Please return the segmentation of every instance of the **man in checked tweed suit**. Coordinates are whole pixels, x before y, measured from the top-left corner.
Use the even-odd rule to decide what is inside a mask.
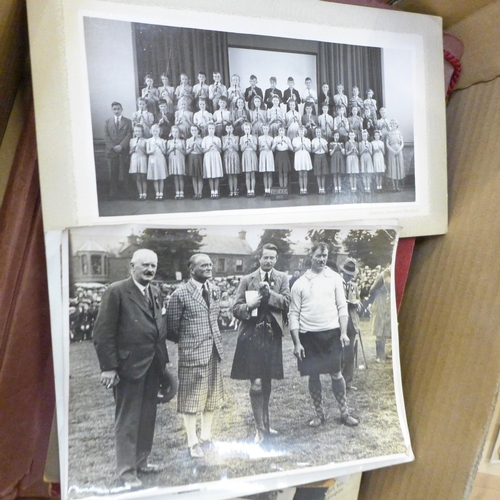
[[[187,435],[190,457],[201,458],[204,454],[200,444],[212,442],[211,427],[215,409],[221,406],[223,399],[223,387],[221,363],[222,351],[222,339],[217,322],[220,306],[220,289],[207,281],[212,277],[212,262],[207,254],[194,254],[189,261],[191,278],[186,284],[182,285],[172,294],[167,307],[167,331],[168,339],[178,343],[178,375],[179,383],[177,412],[182,413]],[[196,419],[198,413],[202,413],[200,441],[196,433]]]

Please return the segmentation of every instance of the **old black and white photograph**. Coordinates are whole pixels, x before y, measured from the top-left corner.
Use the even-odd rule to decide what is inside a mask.
[[[359,471],[412,460],[401,389],[393,281],[394,259],[399,231],[390,227],[273,228],[261,226],[216,226],[204,228],[181,228],[122,225],[73,228],[68,235],[69,319],[67,331],[69,350],[68,481],[69,499],[161,488],[170,493],[222,480],[226,485],[244,477],[258,492],[259,478],[277,476],[284,487],[299,484],[293,472],[325,470],[323,478],[335,477],[349,464]]]
[[[240,33],[231,30],[203,29],[85,17],[83,21],[90,101],[98,210],[100,217],[262,209],[303,209],[325,206],[335,209],[368,205],[413,204],[417,199],[415,133],[415,115],[417,98],[415,54],[411,47],[398,44],[380,46],[375,33],[370,46],[316,40],[315,33],[304,31],[299,38]]]

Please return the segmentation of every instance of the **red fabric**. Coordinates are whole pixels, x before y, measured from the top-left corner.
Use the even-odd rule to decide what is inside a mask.
[[[0,498],[8,499],[20,496],[35,496],[48,495],[47,485],[43,483],[44,466],[55,402],[44,241],[38,176],[35,128],[33,107],[31,102],[17,149],[4,200],[0,210],[0,254],[3,260],[0,269]]]
[[[399,311],[408,275],[410,265],[415,243],[415,238],[403,238],[399,240],[395,263],[395,280],[396,300],[397,310]]]

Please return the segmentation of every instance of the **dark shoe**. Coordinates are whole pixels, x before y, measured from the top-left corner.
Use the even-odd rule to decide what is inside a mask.
[[[125,488],[130,489],[136,489],[141,487],[142,485],[142,481],[136,477],[122,481]]]
[[[357,426],[359,423],[357,420],[348,414],[344,414],[342,415],[341,416],[341,422],[345,425],[351,427]]]
[[[155,464],[149,464],[149,462],[146,466],[142,467],[138,467],[137,471],[139,472],[137,473],[145,474],[156,473],[160,472],[160,466]]]
[[[201,448],[199,443],[196,443],[196,444],[189,448],[189,453],[191,458],[202,458],[204,457],[204,453],[202,449]]]
[[[211,438],[206,440],[201,438],[199,438],[199,444],[202,446],[210,446],[214,443],[213,442]]]

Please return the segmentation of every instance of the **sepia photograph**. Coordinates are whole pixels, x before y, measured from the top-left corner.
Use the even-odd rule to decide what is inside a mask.
[[[307,39],[268,36],[84,17],[85,48],[88,74],[97,196],[100,216],[115,216],[204,212],[226,210],[384,204],[410,204],[416,201],[415,156],[416,60],[412,48],[405,46],[377,46],[376,35],[372,47],[316,40],[313,33],[306,33]]]
[[[322,470],[323,480],[343,473],[343,466],[355,466],[359,471],[412,460],[401,387],[393,281],[394,258],[399,234],[395,227],[278,228],[259,226],[218,226],[203,228],[179,228],[121,225],[70,229],[67,260],[69,320],[67,326],[69,351],[68,498],[82,498],[160,488],[166,493],[199,489],[216,482],[227,486],[243,479],[264,492],[263,478],[276,477],[282,486],[298,485],[297,473]]]

